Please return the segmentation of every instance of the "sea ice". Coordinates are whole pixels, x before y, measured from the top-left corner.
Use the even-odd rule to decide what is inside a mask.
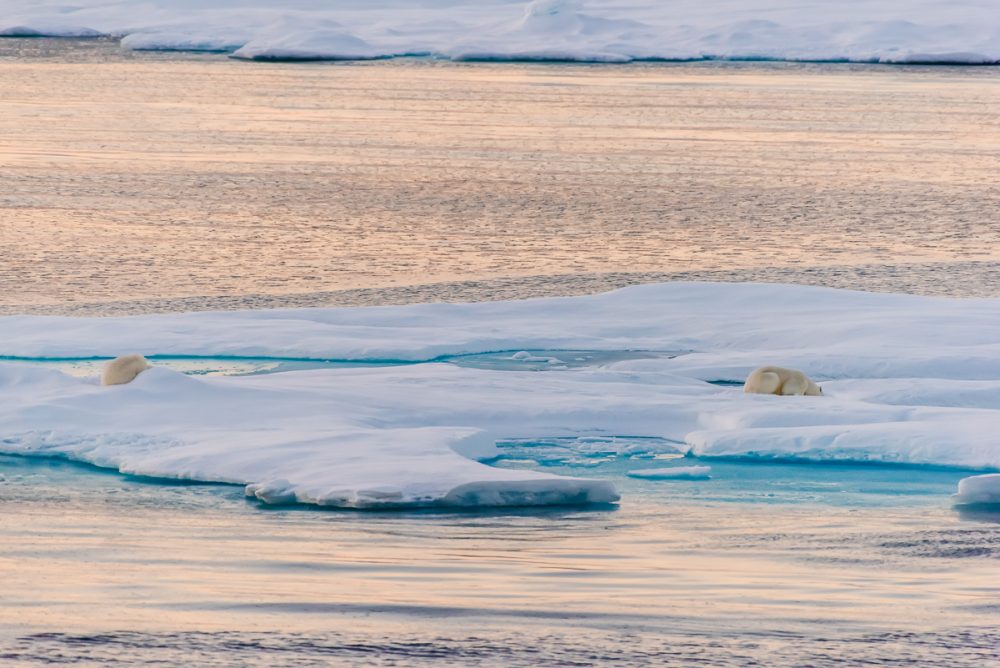
[[[563,364],[564,362],[560,359],[556,357],[548,356],[533,355],[525,351],[520,351],[511,355],[510,359],[515,361],[530,362],[539,362],[552,365]]]
[[[0,452],[63,456],[142,475],[247,484],[248,493],[264,501],[368,508],[432,505],[509,505],[614,501],[617,496],[611,483],[491,467],[479,462],[503,455],[497,442],[628,437],[664,439],[682,453],[711,456],[929,464],[987,469],[1000,467],[1000,404],[1000,300],[929,298],[782,285],[673,283],[633,287],[601,295],[468,304],[428,304],[367,308],[273,310],[102,318],[0,317],[0,356],[28,358],[111,357],[127,350],[156,354],[401,361],[398,365],[331,368],[239,377],[186,376],[162,367],[150,369],[128,385],[108,387],[25,362],[0,362]],[[690,351],[682,355],[634,358],[578,368],[543,365],[544,370],[475,368],[431,362],[443,355],[531,351]],[[706,381],[739,380],[762,363],[795,366],[823,383],[824,397],[780,397],[744,394],[741,388]]]
[[[758,59],[908,63],[1000,63],[1000,15],[994,3],[971,0],[923,0],[906,3],[893,0],[821,0],[809,4],[787,0],[586,0],[342,0],[338,2],[231,0],[0,0],[0,35],[123,36],[126,48],[154,49],[230,50],[241,57],[263,59],[371,58],[418,54],[457,59],[577,60],[595,62],[622,62],[637,59]]]

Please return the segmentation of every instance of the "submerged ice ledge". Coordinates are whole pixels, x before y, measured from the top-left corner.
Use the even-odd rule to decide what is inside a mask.
[[[497,350],[690,350],[679,357],[612,358],[604,365],[531,371],[466,368],[440,363],[319,369],[250,376],[195,377],[158,367],[128,385],[108,388],[36,364],[0,362],[0,451],[12,454],[62,456],[139,475],[245,484],[249,494],[267,503],[303,503],[352,508],[608,503],[618,497],[609,481],[567,478],[539,472],[497,468],[479,462],[501,455],[495,443],[519,439],[630,436],[665,439],[679,451],[706,456],[907,463],[995,470],[1000,467],[1000,300],[948,299],[865,293],[781,285],[674,283],[633,287],[602,295],[507,302],[186,314],[105,318],[0,317],[0,355],[32,357],[106,356],[125,353],[425,360],[447,355]],[[706,382],[742,379],[752,368],[768,362],[798,367],[823,384],[825,397],[776,397],[743,394],[740,388]]]
[[[674,467],[651,469],[641,469],[627,472],[627,477],[650,480],[705,480],[710,478],[711,467],[707,466],[681,466]]]
[[[423,493],[409,494],[396,487],[325,489],[317,493],[284,479],[262,483],[252,483],[246,486],[246,494],[265,503],[276,505],[299,504],[312,504],[328,507],[359,509],[380,509],[432,507],[457,508],[522,507],[562,505],[595,505],[616,503],[621,498],[612,482],[607,481],[548,476],[537,479],[507,480],[485,480],[461,484],[443,494],[429,490]]]
[[[430,0],[401,4],[393,0],[320,4],[310,0],[288,0],[277,7],[261,7],[251,0],[37,0],[0,0],[0,35],[122,36],[124,48],[138,49],[223,51],[249,60],[352,60],[428,54],[455,60],[546,60],[618,63],[636,60],[690,60],[713,59],[907,63],[994,64],[1000,62],[1000,14],[990,4],[968,0],[928,0],[918,8],[891,0],[834,0],[805,4],[782,0],[721,0],[711,3],[684,0],[621,2],[614,0],[487,0]]]

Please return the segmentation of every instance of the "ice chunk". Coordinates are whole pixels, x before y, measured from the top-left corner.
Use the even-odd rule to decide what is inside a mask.
[[[560,359],[556,357],[534,355],[526,351],[519,351],[510,357],[511,360],[527,362],[538,362],[552,365],[563,364],[564,362]]]
[[[967,477],[959,481],[957,494],[955,496],[955,502],[961,504],[1000,504],[1000,474],[996,473]]]
[[[308,30],[282,30],[254,38],[233,53],[234,57],[252,60],[363,60],[383,57],[393,54],[372,45],[341,27],[325,27]]]
[[[243,31],[239,31],[199,30],[190,29],[182,31],[170,30],[158,30],[133,33],[124,37],[121,41],[122,48],[139,51],[146,50],[224,52],[234,51],[249,41],[250,35]]]
[[[687,466],[685,467],[675,467],[651,469],[640,469],[627,472],[628,477],[640,479],[655,480],[702,480],[710,478],[711,466]]]

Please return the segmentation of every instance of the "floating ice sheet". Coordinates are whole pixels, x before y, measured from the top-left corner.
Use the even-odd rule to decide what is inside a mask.
[[[655,439],[675,450],[700,456],[897,463],[989,469],[1000,467],[1000,360],[1000,300],[954,300],[775,285],[674,283],[636,287],[596,296],[489,303],[187,314],[86,319],[19,316],[0,318],[0,354],[57,357],[118,354],[245,355],[352,360],[362,365],[247,376],[189,376],[161,367],[144,373],[132,384],[109,388],[35,364],[0,362],[0,450],[8,453],[63,456],[142,475],[246,484],[249,494],[270,503],[300,502],[345,507],[465,506],[608,502],[618,497],[611,483],[481,464],[504,455],[497,442],[539,439],[570,439],[607,450],[614,436]],[[760,363],[799,367],[823,384],[826,397],[747,396],[739,388],[706,381],[739,380]],[[572,351],[635,351],[690,351],[685,354],[614,355],[572,368],[551,364],[524,368],[532,356],[575,361]],[[490,351],[501,364],[465,367],[439,362],[385,366],[387,359],[415,361]]]
[[[562,60],[617,63],[638,59],[740,59],[980,64],[1000,62],[1000,14],[992,3],[973,0],[927,0],[916,5],[889,0],[825,0],[808,4],[786,0],[721,0],[709,3],[690,0],[586,0],[488,0],[354,1],[330,3],[302,0],[267,3],[243,0],[0,0],[0,35],[92,36],[102,34],[124,35],[126,48],[236,51],[236,56],[253,59],[360,59],[418,54],[456,59],[527,60]]]
[[[987,474],[968,477],[960,480],[955,498],[956,503],[965,504],[995,504],[1000,505],[1000,474]]]

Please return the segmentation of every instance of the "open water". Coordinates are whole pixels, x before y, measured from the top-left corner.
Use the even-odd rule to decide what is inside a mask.
[[[406,59],[362,64],[251,64],[215,55],[122,53],[113,41],[0,40],[0,311],[88,314],[502,298],[581,293],[656,279],[771,280],[955,296],[1000,295],[1000,72],[996,69],[745,63],[600,65],[459,64]],[[967,470],[676,458],[633,438],[548,440],[504,443],[494,464],[613,479],[624,495],[619,507],[471,512],[344,512],[264,507],[245,499],[241,487],[146,480],[58,460],[0,457],[0,665],[309,666],[347,665],[440,666],[818,666],[873,665],[984,666],[1000,662],[1000,517],[995,511],[952,508],[950,495]],[[189,373],[272,373],[339,363],[265,359],[159,359]],[[695,464],[712,466],[712,479],[651,481],[629,478],[628,471]],[[582,365],[612,362],[604,352],[533,351]],[[93,375],[100,360],[51,361],[70,373]],[[504,361],[487,355],[444,361],[503,370]]]

